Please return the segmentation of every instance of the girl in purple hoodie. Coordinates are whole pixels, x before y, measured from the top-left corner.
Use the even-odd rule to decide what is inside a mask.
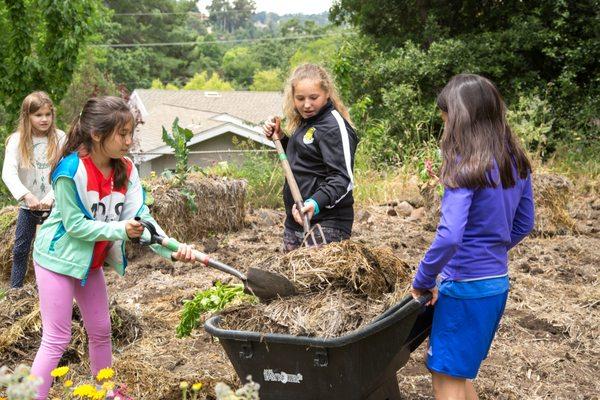
[[[506,107],[497,89],[491,81],[478,75],[461,74],[452,78],[436,99],[445,123],[440,145],[443,159],[440,179],[445,188],[442,199],[441,216],[435,239],[420,263],[412,285],[412,294],[416,298],[430,291],[433,296],[431,302],[435,308],[427,355],[427,366],[432,374],[433,387],[436,399],[478,399],[471,380],[476,377],[482,361],[486,358],[506,304],[509,288],[507,252],[522,240],[533,229],[534,213],[530,161],[506,122]]]

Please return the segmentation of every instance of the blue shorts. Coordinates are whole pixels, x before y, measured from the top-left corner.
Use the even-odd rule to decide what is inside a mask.
[[[430,371],[458,378],[473,379],[477,376],[478,371],[482,362],[487,356],[504,310],[508,295],[508,289],[499,294],[478,298],[458,298],[444,294],[441,289],[435,306],[426,364]]]

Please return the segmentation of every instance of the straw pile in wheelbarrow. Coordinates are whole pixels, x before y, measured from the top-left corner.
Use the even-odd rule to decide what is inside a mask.
[[[222,312],[223,320],[221,326],[227,329],[245,330],[266,333],[279,333],[326,338],[336,337],[364,326],[407,294],[413,270],[403,261],[394,255],[389,247],[371,247],[349,240],[320,247],[300,248],[281,257],[272,257],[258,263],[254,266],[270,271],[280,273],[292,281],[299,295],[271,301],[269,304],[241,305],[233,307]]]

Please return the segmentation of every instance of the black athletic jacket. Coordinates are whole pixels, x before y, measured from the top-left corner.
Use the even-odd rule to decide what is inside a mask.
[[[324,227],[337,228],[351,235],[354,216],[353,209],[354,200],[352,191],[354,184],[353,174],[354,156],[358,142],[358,138],[354,130],[335,109],[329,100],[318,114],[308,119],[304,120],[291,137],[282,140],[290,166],[295,177],[304,200],[311,198],[315,200],[319,206],[320,212],[311,220],[311,224],[319,223]],[[285,226],[294,230],[302,230],[302,226],[296,223],[291,212],[294,201],[289,187],[286,182],[283,193],[287,217],[285,221]]]

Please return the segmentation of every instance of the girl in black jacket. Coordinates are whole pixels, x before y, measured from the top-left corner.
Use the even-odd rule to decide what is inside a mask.
[[[264,124],[263,131],[268,138],[281,140],[304,201],[302,212],[307,214],[312,224],[321,224],[326,242],[339,241],[350,238],[354,218],[353,205],[354,201],[352,192],[354,185],[353,169],[354,159],[358,138],[351,124],[347,109],[339,98],[329,73],[322,67],[312,64],[305,64],[295,68],[286,85],[284,95],[284,111],[286,118],[286,130],[291,136],[284,136],[281,131],[275,132],[275,124],[272,118]],[[289,251],[301,246],[304,237],[301,217],[294,203],[290,189],[286,183],[283,190],[286,213],[284,236],[284,250]]]

